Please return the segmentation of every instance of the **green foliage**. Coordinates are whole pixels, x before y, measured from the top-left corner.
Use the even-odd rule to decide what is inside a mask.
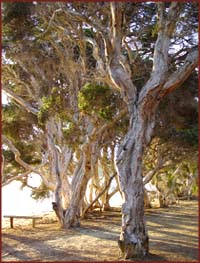
[[[22,141],[18,141],[20,142],[15,143],[15,145],[20,152],[23,160],[27,163],[29,164],[36,165],[41,163],[41,160],[39,156],[40,151],[39,149],[39,145],[36,144],[30,141],[28,142],[30,143],[26,143]]]
[[[192,145],[197,146],[198,144],[198,127],[196,126],[197,127],[193,127],[190,129],[186,129],[180,130],[176,132],[179,137],[180,135],[180,137],[184,142],[189,143]]]
[[[52,109],[54,105],[53,104],[54,100],[53,102],[53,97],[51,96],[47,97],[43,97],[42,99],[42,103],[43,103],[41,108],[39,112],[38,113],[38,119],[40,124],[46,123],[45,122],[48,118],[50,114],[51,110]]]
[[[152,26],[151,33],[152,38],[156,38],[155,37],[157,38],[159,28],[158,23],[156,23]]]
[[[38,119],[40,124],[44,124],[50,116],[54,116],[58,115],[63,116],[63,112],[64,114],[66,110],[65,99],[64,95],[59,92],[59,88],[55,88],[54,86],[51,91],[51,95],[42,97],[42,107],[41,107],[39,112],[38,113]]]
[[[63,130],[64,137],[66,137],[66,138],[70,136],[72,132],[73,133],[75,130],[75,125],[72,121],[68,120],[69,121],[66,121],[64,126],[62,130]]]
[[[85,30],[84,28],[84,32],[85,36],[89,37],[94,38],[95,34],[96,33],[92,30],[94,29],[90,29],[86,28]]]
[[[24,161],[29,164],[36,165],[36,164],[40,164],[41,161],[40,158],[39,159],[36,153],[35,155],[36,150],[38,150],[37,148],[37,144],[32,144],[30,141],[29,145],[22,141],[18,141],[20,142],[15,142],[15,145],[18,150],[19,150],[23,160]],[[14,165],[15,159],[15,157],[11,150],[4,149],[3,152],[3,154],[5,158],[6,162],[12,162]]]
[[[157,118],[157,123],[156,132],[159,137],[165,142],[170,141],[174,143],[174,145],[178,145],[186,147],[197,147],[198,143],[198,125],[197,127],[198,119],[198,104],[195,97],[198,97],[198,89],[197,87],[198,77],[196,72],[192,72],[194,73],[184,82],[182,86],[166,96],[161,102],[159,106]]]
[[[18,139],[20,138],[24,140],[30,140],[28,135],[32,134],[33,128],[33,124],[37,124],[37,118],[36,120],[35,116],[30,113],[28,113],[22,108],[20,108],[13,103],[10,103],[6,105],[3,105],[2,115],[3,133],[10,138],[15,139],[13,140]]]
[[[5,119],[6,123],[12,123],[16,118],[18,114],[18,109],[15,104],[10,103],[3,106],[3,122]]]
[[[158,28],[158,24],[159,23],[155,22],[153,24],[146,26],[142,33],[141,37],[141,41],[143,45],[143,47],[148,48],[150,48],[152,42],[155,42],[157,38],[158,32],[159,26]]]
[[[179,129],[171,128],[167,133],[162,136],[163,141],[167,141],[169,140],[173,141],[177,144],[185,145],[185,147],[189,146],[190,147],[198,147],[198,128],[199,127],[195,126],[187,129]]]
[[[198,184],[193,184],[192,187],[192,194],[194,195],[198,195],[198,191],[199,187],[198,189]]]
[[[32,114],[26,112],[26,111],[12,103],[7,104],[3,106],[2,115],[3,133],[12,141],[15,146],[19,151],[23,160],[29,164],[36,165],[40,163],[40,149],[38,144],[34,140],[35,136],[33,128],[33,125],[37,124],[36,119]],[[14,154],[9,149],[5,148],[3,150],[3,156],[4,154],[6,164],[5,169],[5,173],[10,173],[13,175],[24,170],[15,160]]]
[[[26,18],[29,14],[30,16],[30,8],[32,5],[32,3],[18,2],[4,2],[3,4],[4,14],[3,21],[4,23],[8,23],[14,19],[19,19]]]
[[[35,200],[43,200],[43,199],[51,197],[50,196],[51,191],[50,193],[50,191],[42,181],[41,184],[37,189],[32,189],[31,197]]]
[[[111,120],[112,118],[115,114],[117,109],[116,110],[117,105],[116,105],[118,94],[116,94],[107,86],[94,83],[87,83],[81,90],[79,93],[78,97],[79,109],[83,112],[89,115],[94,115],[101,119],[106,120]]]
[[[31,23],[31,8],[33,7],[33,3],[17,2],[12,2],[8,3],[4,2],[3,5],[3,34],[6,35],[8,41],[9,40],[16,41],[22,39],[24,36],[29,35],[31,31],[34,27],[33,20]],[[6,41],[6,39],[3,40]]]
[[[174,175],[169,173],[167,176],[167,187],[170,188],[172,187],[174,182],[175,176]]]
[[[7,149],[9,150],[5,149],[3,149],[2,152],[4,157],[6,161],[7,162],[11,162],[15,159],[14,154],[11,150]]]
[[[24,169],[15,161],[15,157],[13,153],[10,149],[4,149],[3,147],[2,153],[5,159],[3,160],[5,161],[4,166],[4,176],[8,176],[11,175],[13,176],[19,174],[19,173],[24,171]]]
[[[79,145],[83,143],[81,140],[81,135],[83,135],[84,131],[82,130],[80,130],[79,123],[76,123],[76,125],[73,121],[69,120],[65,122],[65,124],[62,129],[65,140],[66,143],[72,148],[77,147],[75,146]]]
[[[76,34],[73,33],[73,29],[77,30],[77,26],[81,26],[80,21],[73,21],[67,22],[66,17],[56,14],[49,28],[40,40],[41,34],[47,29],[49,20],[46,18],[56,10],[57,6],[48,3],[43,5],[38,4],[34,14],[33,3],[15,2],[9,3],[4,1],[3,6],[3,43],[14,44],[15,48],[6,48],[6,57],[10,57],[13,62],[22,59],[22,54],[26,52],[30,65],[24,57],[22,61],[29,71],[36,79],[39,83],[40,88],[38,91],[42,99],[42,106],[38,114],[38,120],[42,126],[50,116],[59,116],[62,120],[65,143],[70,145],[81,144],[81,135],[84,139],[84,130],[80,128],[85,126],[73,121],[73,112],[69,110],[71,103],[69,90],[63,90],[64,84],[68,83],[72,76],[61,78],[61,60],[53,46],[56,45],[63,55],[70,54],[71,50],[63,50],[68,47],[74,51],[74,62],[80,62],[82,53],[86,54],[85,63],[89,78],[96,68],[96,61],[93,55],[93,47],[89,42],[84,47],[78,46],[80,42]],[[139,36],[139,55],[134,64],[133,82],[138,88],[138,93],[149,77],[152,66],[152,61],[151,61],[153,49],[158,32],[158,24],[155,20],[156,8],[156,3],[131,3],[127,2],[125,6],[124,19],[128,31],[132,31],[134,36]],[[15,140],[15,145],[20,151],[24,160],[28,163],[33,164],[39,163],[40,147],[37,148],[37,141],[35,137],[30,143],[30,138],[34,136],[33,124],[38,123],[30,114],[25,114],[24,111],[13,105],[9,105],[3,108],[3,132],[9,137]],[[87,83],[80,91],[78,97],[79,109],[85,114],[90,115],[96,122],[96,119],[104,121],[112,120],[121,107],[119,101],[119,94],[111,90],[108,86],[95,83]],[[180,89],[182,91],[172,100],[166,101],[166,119],[162,116],[157,119],[165,129],[176,122],[176,126],[168,134],[169,143],[174,141],[173,148],[178,140],[180,144],[184,142],[193,145],[197,145],[198,135],[198,131],[197,127],[192,126],[196,121],[196,116],[193,109],[189,110],[189,105],[184,104],[181,112],[171,110],[169,102],[174,105],[174,108],[179,109],[178,103],[178,95],[184,102],[189,101],[189,96]],[[109,142],[123,138],[128,126],[129,121],[127,116],[118,121],[110,132]],[[80,9],[80,13],[84,11],[85,16],[90,15],[94,11],[94,19],[104,16],[101,21],[101,26],[104,18],[105,30],[109,28],[109,14],[101,14],[102,9],[98,7],[98,11],[99,15],[95,14],[95,10],[91,11],[88,2],[84,9]],[[25,87],[19,85],[16,80],[17,85],[13,87],[16,94],[22,97],[28,102],[31,98],[25,90]],[[48,196],[49,192],[42,183],[38,191],[33,191],[32,197],[36,199]],[[11,164],[15,164],[14,155],[8,150],[4,150],[5,160]],[[50,83],[44,82],[37,72],[33,70],[33,62],[44,71],[45,76],[42,76]],[[16,74],[17,79],[21,80],[29,86],[29,75],[22,71],[21,74]],[[82,31],[85,36],[92,38],[97,37],[94,31],[83,26]],[[187,36],[191,36],[191,30],[187,31],[183,25],[183,37]],[[174,178],[169,173],[168,180],[168,186],[172,185]],[[177,129],[177,124],[181,116],[183,120],[181,128]],[[51,88],[56,83],[56,79],[60,81],[60,88]],[[198,23],[198,17],[194,17],[192,21],[189,15],[190,23]],[[18,73],[20,67],[16,63],[14,71]],[[70,8],[76,8],[77,3],[70,3]],[[133,57],[136,58],[138,52],[133,48]],[[196,87],[196,81],[194,85],[188,84],[188,88]],[[169,121],[169,114],[171,114],[171,119],[175,122]],[[18,171],[17,163],[13,167]],[[66,32],[62,32],[61,28],[65,28]],[[38,37],[37,41],[30,40]],[[35,105],[38,105],[38,101],[34,101]],[[62,40],[62,44],[56,44]],[[6,170],[11,169],[7,165]],[[18,48],[23,51],[17,52]],[[73,40],[68,42],[67,38]],[[193,100],[194,96],[192,93],[191,97]],[[193,15],[199,12],[192,12]],[[69,32],[68,36],[64,33]],[[67,68],[65,71],[68,76]],[[45,13],[48,9],[49,13]],[[192,118],[192,122],[188,124]],[[104,37],[109,37],[109,34]]]

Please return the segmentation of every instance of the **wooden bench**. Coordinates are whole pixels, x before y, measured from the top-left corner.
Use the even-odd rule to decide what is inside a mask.
[[[13,228],[14,228],[14,218],[23,219],[32,219],[32,227],[35,227],[35,221],[38,219],[42,219],[42,217],[36,216],[24,216],[10,215],[5,215],[4,218],[10,218],[10,227]]]

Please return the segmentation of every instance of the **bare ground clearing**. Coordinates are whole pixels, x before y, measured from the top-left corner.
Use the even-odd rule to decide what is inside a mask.
[[[44,218],[36,223],[36,228],[32,228],[31,221],[27,220],[24,221],[15,219],[14,229],[9,229],[8,224],[9,220],[3,222],[7,222],[5,229],[3,223],[2,236],[2,262],[13,261],[33,261],[40,262],[44,261],[48,262],[59,261],[123,261],[119,256],[119,251],[117,242],[120,231],[121,217],[120,212],[105,212],[101,214],[97,212],[92,214],[88,219],[82,220],[82,224],[79,228],[67,230],[60,229],[53,213],[44,216]],[[147,223],[149,231],[150,241],[150,255],[142,260],[138,259],[127,260],[132,262],[143,261],[141,262],[170,261],[199,262],[198,257],[198,201],[182,201],[178,204],[164,209],[147,209],[146,212]]]

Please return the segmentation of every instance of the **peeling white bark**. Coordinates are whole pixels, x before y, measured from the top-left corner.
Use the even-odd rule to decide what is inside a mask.
[[[161,94],[164,96],[163,88],[170,87],[170,78],[173,83],[174,76],[168,76],[168,52],[171,38],[176,24],[177,18],[180,13],[181,5],[176,2],[171,4],[167,14],[165,12],[164,3],[158,3],[159,28],[157,40],[155,44],[152,70],[150,78],[142,89],[137,100],[136,93],[136,89],[133,84],[125,69],[120,66],[120,58],[119,42],[122,41],[113,27],[113,38],[116,42],[112,54],[110,51],[111,57],[109,67],[111,80],[122,92],[123,97],[129,108],[130,120],[129,130],[122,144],[119,148],[116,158],[116,165],[119,176],[120,184],[123,194],[124,202],[122,206],[122,230],[119,242],[120,248],[125,258],[129,258],[140,255],[146,255],[148,252],[148,235],[145,223],[144,212],[144,193],[142,173],[142,160],[144,149],[151,140],[152,135],[155,124],[155,113],[158,105],[162,97]],[[115,19],[118,11],[116,8],[117,3],[113,3],[111,8],[113,21],[115,21],[115,27],[117,23]],[[188,73],[187,77],[195,67],[194,57],[192,58],[193,66],[187,67]],[[107,50],[108,55],[110,50]]]
[[[184,65],[171,75],[169,75],[168,68],[168,54],[170,42],[181,8],[181,4],[177,2],[172,2],[168,10],[165,9],[165,3],[158,2],[158,35],[154,50],[153,65],[150,79],[146,83],[139,94],[137,94],[137,89],[133,83],[128,65],[122,56],[121,47],[124,40],[122,26],[123,22],[122,3],[110,2],[110,23],[111,27],[106,29],[95,21],[78,12],[66,9],[63,3],[59,3],[61,8],[58,11],[65,13],[67,22],[72,30],[71,21],[83,23],[95,28],[104,44],[104,57],[96,40],[87,38],[83,40],[91,43],[93,46],[93,56],[98,60],[102,75],[97,80],[104,78],[114,88],[120,90],[124,100],[127,104],[130,118],[130,125],[129,130],[122,144],[119,148],[116,158],[116,165],[119,176],[120,186],[123,193],[124,203],[122,209],[122,230],[119,242],[119,245],[126,259],[139,255],[144,255],[148,253],[148,235],[145,223],[143,199],[144,194],[142,172],[142,160],[144,149],[151,140],[153,130],[155,123],[155,113],[160,100],[168,93],[179,86],[189,75],[197,65],[197,52],[195,51],[189,54]],[[101,127],[98,132],[94,130],[90,133],[81,153],[78,164],[74,172],[73,182],[70,186],[66,180],[66,187],[65,191],[69,190],[70,196],[70,202],[64,217],[64,227],[75,226],[79,224],[80,216],[80,208],[88,181],[90,178],[93,167],[98,154],[99,144],[94,144],[91,149],[89,145],[101,138],[101,133],[110,127],[108,124]],[[61,146],[62,138],[62,133],[60,133],[60,126],[56,127],[53,122],[49,128],[49,159],[52,175],[57,182],[56,199],[61,208],[62,190],[62,173],[65,174],[67,170],[67,153],[63,160],[61,156],[65,151]],[[36,79],[32,75],[31,83],[37,94],[38,86]],[[29,105],[25,105],[24,102],[13,96],[18,103],[33,112]],[[53,137],[56,133],[60,148],[56,148],[56,144]],[[48,26],[49,27],[55,18],[56,10],[53,14]],[[80,37],[78,30],[73,30],[76,36]],[[74,75],[76,71],[72,64],[71,71]],[[18,154],[17,161],[21,161]],[[62,217],[61,211],[59,216]],[[64,59],[62,63],[64,66]]]
[[[61,122],[58,120],[53,119],[55,118],[50,118],[46,125],[48,149],[49,153],[50,163],[50,169],[51,177],[56,179],[54,179],[56,183],[55,188],[55,201],[54,208],[62,226],[64,223],[64,211],[70,202],[71,192],[71,187],[68,180],[67,175],[67,171],[70,162],[72,158],[72,150],[65,145],[60,147],[56,144],[56,140],[60,144],[62,143],[63,135],[61,129]]]
[[[71,201],[67,209],[65,214],[65,218],[63,226],[64,228],[68,228],[78,226],[80,225],[80,211],[87,185],[87,183],[89,180],[91,175],[90,174],[91,166],[90,161],[87,157],[86,153],[82,151],[79,161],[78,166],[75,171],[73,176],[72,185],[72,192]]]

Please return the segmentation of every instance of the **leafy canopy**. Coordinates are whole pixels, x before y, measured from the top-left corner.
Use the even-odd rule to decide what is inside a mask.
[[[115,114],[117,110],[116,104],[118,97],[119,99],[119,94],[113,92],[110,87],[106,85],[102,85],[95,83],[88,83],[83,86],[83,87],[79,92],[78,98],[79,108],[80,110],[86,114],[91,115],[95,115],[99,118],[105,120],[111,120]]]

